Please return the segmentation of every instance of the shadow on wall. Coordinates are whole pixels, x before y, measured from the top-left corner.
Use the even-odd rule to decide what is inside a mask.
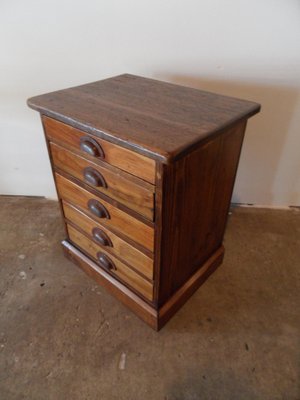
[[[297,90],[283,87],[265,86],[255,84],[226,81],[215,81],[194,77],[161,74],[158,79],[165,79],[170,82],[182,85],[258,102],[263,106],[260,113],[249,120],[242,153],[232,202],[271,205],[276,203],[276,183],[279,190],[291,193],[288,206],[293,204],[292,194],[299,174],[294,170],[293,180],[289,175],[289,183],[282,177],[283,173],[279,173],[283,151],[287,141],[290,124],[297,100]],[[275,183],[279,175],[283,182]],[[296,169],[300,171],[300,158]],[[283,188],[289,184],[290,188]]]

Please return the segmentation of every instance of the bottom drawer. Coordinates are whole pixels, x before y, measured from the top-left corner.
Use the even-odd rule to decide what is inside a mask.
[[[153,284],[142,277],[136,273],[120,261],[105,251],[99,246],[83,234],[78,231],[73,227],[71,225],[67,225],[68,232],[70,240],[76,245],[77,245],[95,260],[99,264],[113,275],[119,278],[130,286],[142,295],[147,299],[151,301],[153,300]]]

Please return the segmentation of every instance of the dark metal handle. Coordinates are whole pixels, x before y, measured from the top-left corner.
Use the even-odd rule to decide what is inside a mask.
[[[109,213],[103,204],[102,204],[98,201],[94,199],[90,199],[88,202],[88,207],[91,212],[96,216],[99,218],[105,218],[110,219],[110,217]]]
[[[100,266],[109,271],[114,270],[116,271],[117,269],[115,265],[111,259],[107,256],[104,254],[100,252],[97,253],[97,258],[100,265]]]
[[[83,170],[83,172],[84,180],[88,183],[94,186],[98,187],[102,187],[107,188],[107,185],[104,178],[100,172],[96,170],[91,167],[88,167]]]
[[[94,157],[104,158],[105,156],[103,150],[101,146],[97,141],[90,137],[86,136],[80,138],[80,146],[81,150],[90,155]]]
[[[104,246],[107,246],[112,247],[113,245],[110,239],[107,234],[100,229],[98,228],[93,228],[92,233],[94,239],[99,243]]]

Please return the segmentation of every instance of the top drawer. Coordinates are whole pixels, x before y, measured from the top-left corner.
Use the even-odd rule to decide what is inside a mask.
[[[64,144],[74,150],[76,150],[83,155],[87,156],[94,161],[101,160],[130,173],[140,178],[153,184],[155,183],[155,161],[144,156],[94,136],[88,134],[70,126],[48,117],[42,116],[43,123],[46,134],[48,138],[55,142],[59,142],[60,144]]]

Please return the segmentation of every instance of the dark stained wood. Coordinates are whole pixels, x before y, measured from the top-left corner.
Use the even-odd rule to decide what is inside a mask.
[[[81,130],[92,134],[157,160],[167,163],[185,154],[188,149],[210,136],[222,131],[241,119],[246,119],[258,112],[261,107],[256,103],[158,81],[126,74],[112,78],[35,97],[28,100],[28,105],[42,113]]]
[[[245,129],[245,122],[241,121],[222,135],[206,143],[171,166],[164,166],[163,173],[163,196],[161,221],[162,225],[161,253],[160,258],[160,269],[158,305],[162,305],[221,245],[224,233],[232,191]]]
[[[155,220],[154,243],[154,280],[155,284],[154,287],[153,300],[157,307],[158,305],[158,300],[160,284],[161,258],[162,241],[161,243],[162,235],[162,216],[163,196],[164,183],[163,181],[164,175],[163,173],[165,165],[161,163],[156,163],[156,182],[155,205]]]
[[[259,111],[260,106],[255,103],[129,75],[121,76],[29,99],[29,105],[41,112],[51,162],[67,229],[68,240],[63,242],[65,254],[98,282],[109,290],[154,329],[159,330],[222,262],[224,253],[223,240],[247,119]]]

